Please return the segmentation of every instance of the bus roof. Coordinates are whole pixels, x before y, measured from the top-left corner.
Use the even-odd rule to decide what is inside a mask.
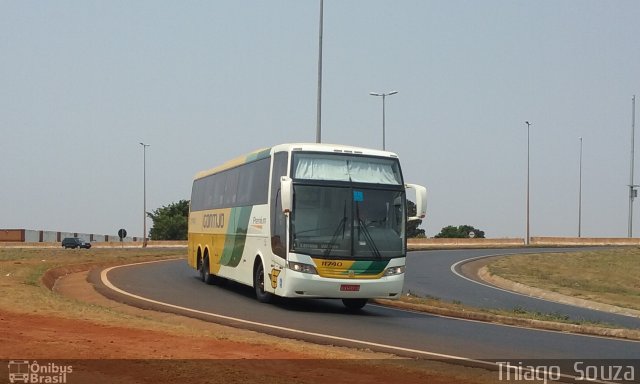
[[[273,147],[273,152],[286,151],[296,151],[319,152],[344,153],[370,155],[368,156],[389,157],[398,158],[397,154],[391,152],[373,149],[337,144],[311,143],[289,143],[278,145]]]
[[[310,152],[342,153],[381,157],[399,158],[396,153],[373,149],[351,146],[335,144],[313,143],[286,143],[267,148],[258,149],[248,154],[243,155],[228,161],[221,165],[214,168],[197,173],[194,179],[199,179],[222,171],[236,167],[240,165],[262,159],[268,157],[272,154],[278,152],[293,152],[297,151]]]

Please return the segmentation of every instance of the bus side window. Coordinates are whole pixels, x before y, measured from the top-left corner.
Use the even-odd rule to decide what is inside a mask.
[[[238,177],[239,171],[237,167],[226,172],[227,176],[225,185],[224,200],[224,206],[231,207],[235,206],[237,197]]]

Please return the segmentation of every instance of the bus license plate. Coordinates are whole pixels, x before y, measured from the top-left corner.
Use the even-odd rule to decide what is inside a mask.
[[[349,291],[353,292],[361,290],[360,289],[360,285],[358,285],[343,284],[340,288],[341,291]]]

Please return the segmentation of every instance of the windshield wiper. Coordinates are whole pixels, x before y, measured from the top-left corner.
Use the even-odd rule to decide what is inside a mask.
[[[346,208],[346,202],[345,200],[343,211],[343,217],[338,224],[338,225],[330,241],[329,246],[325,251],[324,254],[326,256],[330,256],[330,254],[334,246],[335,241],[337,240],[338,236],[341,230],[342,232],[342,239],[344,239],[346,226],[345,225],[347,221]]]
[[[382,256],[379,250],[369,232],[364,222],[361,218],[359,214],[359,204],[356,204],[356,214],[358,219],[359,227],[358,225],[359,231],[359,235],[361,230],[364,235],[365,241],[367,245],[372,252],[377,258],[381,259]]]

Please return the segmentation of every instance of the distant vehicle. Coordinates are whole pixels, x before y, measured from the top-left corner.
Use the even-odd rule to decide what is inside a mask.
[[[86,242],[81,239],[77,237],[69,237],[63,239],[61,244],[65,249],[70,248],[74,249],[77,248],[83,248],[87,249],[91,248],[91,244],[88,242]]]

